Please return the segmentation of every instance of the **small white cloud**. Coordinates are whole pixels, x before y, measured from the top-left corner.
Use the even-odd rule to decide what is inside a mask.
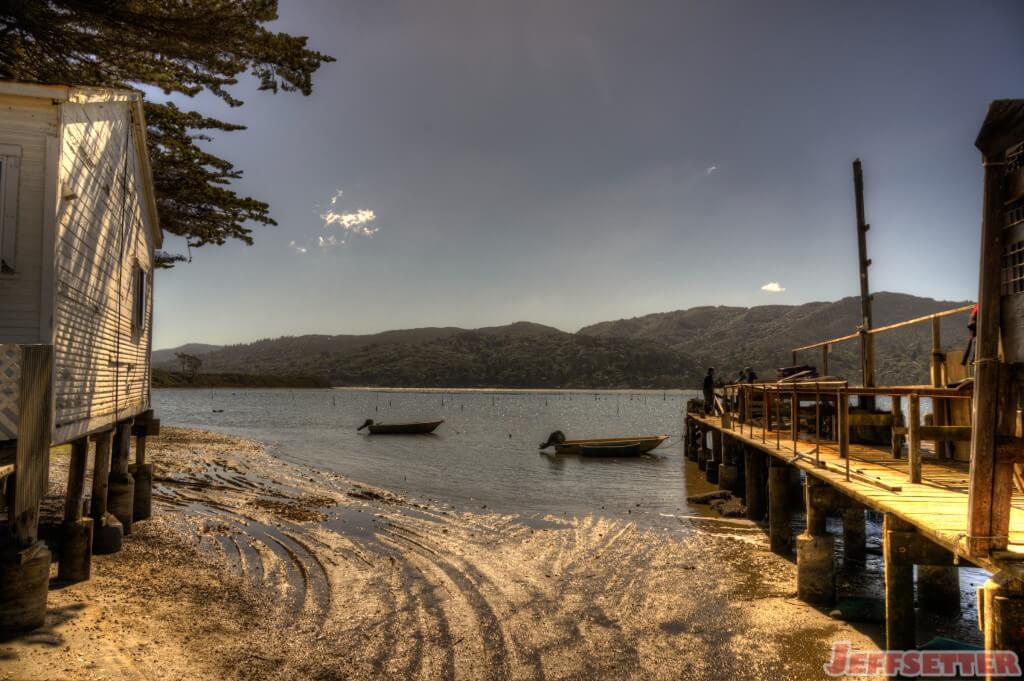
[[[760,287],[761,290],[768,293],[778,293],[785,292],[785,287],[781,286],[779,282],[773,281],[774,282],[769,282]]]
[[[717,165],[712,165],[705,170],[705,175],[708,176],[712,175],[712,174],[718,170]]]
[[[288,247],[292,250],[298,254],[303,254],[307,253],[308,248],[299,245],[294,241],[290,241]]]
[[[339,239],[336,235],[332,234],[327,236],[318,236],[317,241],[317,246],[322,250],[327,250],[339,246],[344,245],[345,241],[344,239]]]
[[[365,209],[360,209],[353,212],[343,213],[330,210],[321,215],[325,228],[332,226],[337,226],[350,233],[365,236],[371,236],[377,233],[378,228],[371,226],[377,216],[373,210]]]

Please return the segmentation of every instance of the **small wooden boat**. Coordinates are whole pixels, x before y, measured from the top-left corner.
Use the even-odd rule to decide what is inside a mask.
[[[651,436],[638,436],[622,438],[606,438],[565,440],[552,443],[557,454],[581,454],[589,456],[635,456],[646,453],[660,446],[670,436],[662,434]]]
[[[632,457],[639,456],[649,451],[644,444],[638,441],[632,442],[608,444],[586,444],[580,445],[580,455],[587,457]]]
[[[367,428],[370,434],[425,434],[432,433],[445,420],[399,423],[376,423],[371,419],[367,419],[357,430],[357,432]]]

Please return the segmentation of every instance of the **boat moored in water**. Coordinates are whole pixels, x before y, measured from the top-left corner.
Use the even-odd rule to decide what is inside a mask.
[[[670,436],[663,434],[617,438],[565,439],[561,431],[555,431],[549,438],[547,442],[541,445],[539,449],[545,449],[553,446],[556,454],[581,454],[585,456],[637,456],[650,452],[662,444]]]
[[[357,430],[357,432],[367,428],[370,434],[427,434],[431,433],[444,422],[444,420],[398,423],[376,423],[371,419],[367,419]]]

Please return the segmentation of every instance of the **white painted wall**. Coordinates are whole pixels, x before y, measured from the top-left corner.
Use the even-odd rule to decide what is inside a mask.
[[[66,103],[61,106],[62,128],[60,163],[61,188],[57,211],[54,321],[55,369],[55,441],[64,441],[149,408],[149,356],[152,321],[152,281],[151,277],[144,325],[136,329],[132,320],[136,265],[152,274],[153,241],[141,193],[143,178],[135,149],[128,102]]]
[[[58,134],[58,106],[47,99],[0,95],[0,146],[15,146],[21,149],[17,203],[17,224],[15,266],[15,274],[0,274],[0,343],[32,343],[49,342],[47,335],[41,332],[42,287],[44,250],[48,252],[48,244],[44,244],[44,190],[46,170],[46,137],[56,138]]]

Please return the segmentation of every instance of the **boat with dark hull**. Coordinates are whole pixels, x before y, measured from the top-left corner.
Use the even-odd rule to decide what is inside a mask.
[[[577,439],[573,440],[565,439],[561,431],[556,431],[550,435],[548,441],[541,445],[540,449],[554,447],[555,454],[580,454],[586,456],[605,456],[609,457],[620,456],[637,456],[650,452],[667,440],[669,436],[665,434],[614,438]]]
[[[398,423],[376,423],[371,419],[367,419],[357,430],[357,432],[366,428],[370,434],[378,435],[421,434],[427,434],[431,433],[444,422],[444,420]]]

